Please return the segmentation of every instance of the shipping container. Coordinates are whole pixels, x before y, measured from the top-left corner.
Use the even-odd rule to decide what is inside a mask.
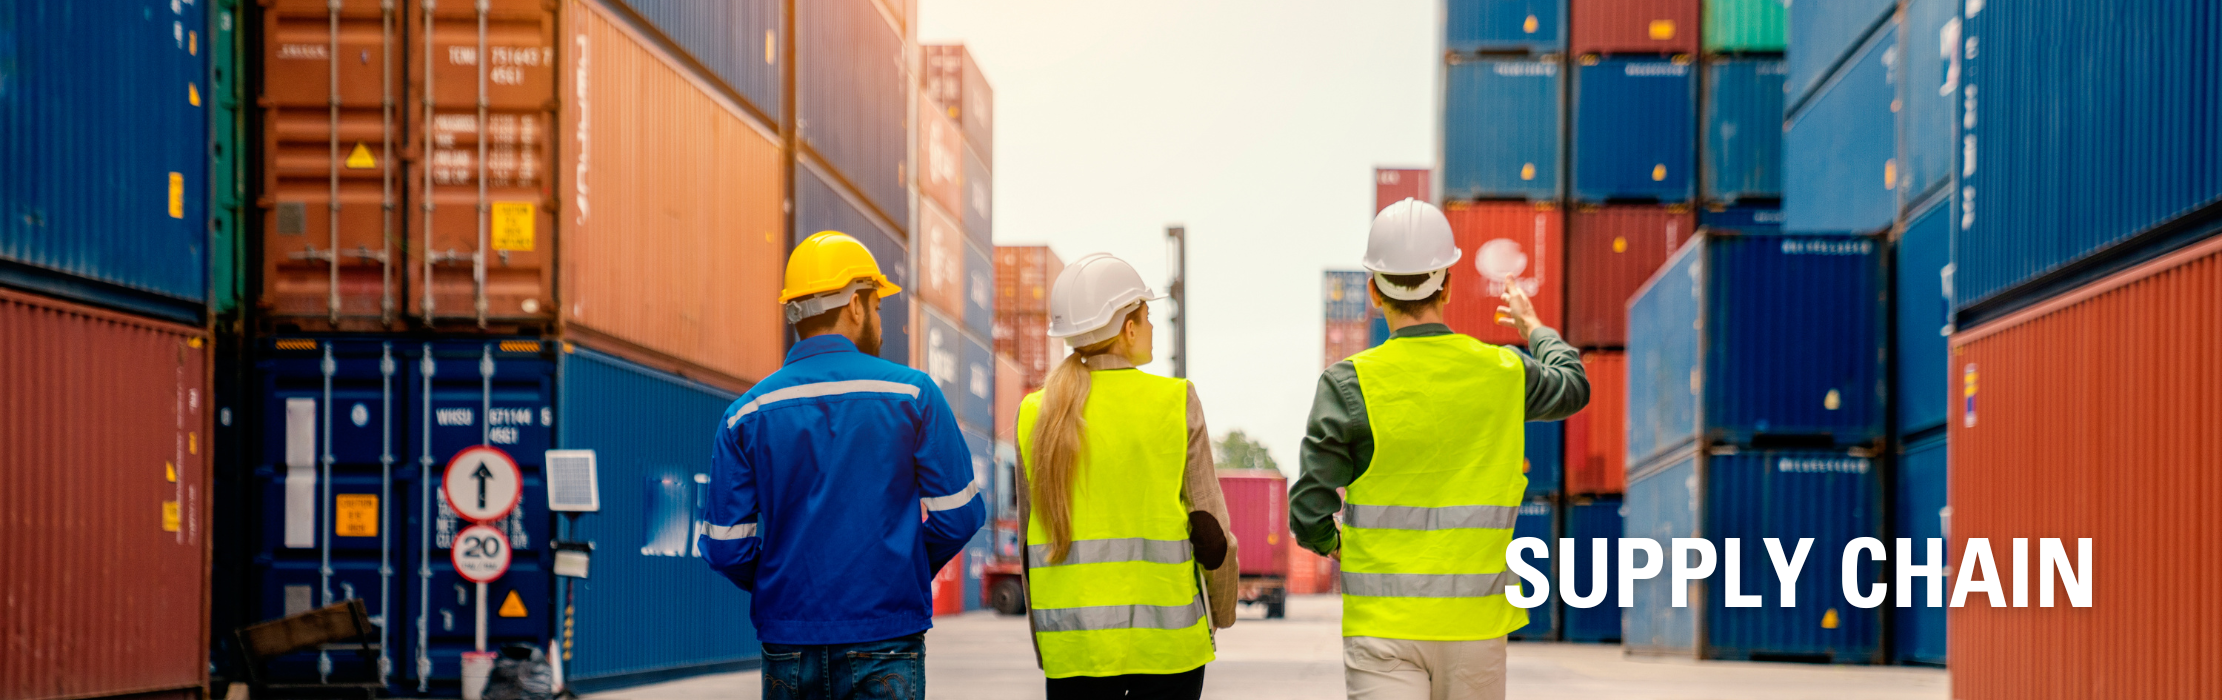
[[[1328,320],[1323,322],[1324,343],[1321,367],[1329,367],[1371,347],[1371,326],[1366,320]]]
[[[1899,177],[1896,158],[1896,122],[1898,69],[1894,67],[1898,33],[1894,23],[1878,34],[1787,121],[1782,138],[1783,161],[1799,165],[1786,170],[1783,182],[1785,230],[1802,233],[1870,233],[1888,228],[1896,213],[1896,189]]]
[[[1567,292],[1569,309],[1563,332],[1567,341],[1580,348],[1617,348],[1627,344],[1627,301],[1695,231],[1695,220],[1687,205],[1580,205],[1569,215]]]
[[[1903,446],[1894,471],[1891,506],[1893,538],[1910,538],[1915,546],[1915,563],[1922,565],[1937,563],[1925,561],[1927,539],[1947,538],[1951,512],[1946,488],[1948,484],[1948,454],[1946,436],[1939,432]],[[1930,607],[1925,597],[1915,601],[1912,607],[1886,607],[1891,616],[1892,644],[1891,662],[1896,664],[1944,666],[1947,662],[1946,641],[1947,607]],[[1946,566],[1957,573],[1948,560]]]
[[[1705,14],[1703,44],[1706,53],[1721,54],[1781,52],[1786,48],[1787,0],[1705,0],[1703,10]]]
[[[1481,52],[1520,52],[1539,53],[1564,52],[1566,45],[1566,0],[1447,0],[1444,20],[1446,51],[1462,53]]]
[[[998,352],[995,358],[997,366],[996,373],[999,380],[995,386],[994,421],[994,436],[997,441],[1016,443],[1015,427],[1018,408],[1025,395],[1036,389],[1027,383],[1024,372],[1012,357]]]
[[[1881,663],[1881,610],[1853,607],[1842,596],[1845,545],[1857,537],[1881,537],[1880,479],[1871,459],[1838,451],[1763,451],[1711,453],[1690,449],[1633,469],[1626,499],[1625,536],[1656,539],[1667,557],[1673,557],[1671,538],[1704,538],[1716,549],[1717,577],[1688,583],[1687,607],[1672,606],[1673,579],[1667,574],[1634,583],[1635,607],[1624,612],[1625,643],[1630,653],[1711,659],[1850,664]],[[1796,605],[1785,608],[1764,538],[1780,538],[1793,558],[1799,538],[1814,538],[1796,586]],[[1740,540],[1736,558],[1742,595],[1757,596],[1760,607],[1727,608],[1727,539]],[[1853,580],[1882,581],[1880,563],[1859,558]]]
[[[1369,290],[1370,272],[1360,271],[1328,270],[1323,273],[1323,290],[1324,318],[1330,321],[1358,321],[1368,319],[1372,304]]]
[[[965,235],[954,219],[929,200],[920,202],[917,236],[913,240],[917,256],[915,272],[919,299],[927,306],[961,321],[966,311],[968,279],[965,270],[967,244]]]
[[[1385,315],[1377,311],[1372,316],[1370,324],[1369,343],[1368,347],[1376,347],[1386,342],[1393,334],[1387,322]]]
[[[209,336],[202,330],[99,309],[51,298],[0,289],[0,342],[8,359],[0,364],[0,465],[0,506],[7,515],[8,544],[0,553],[0,610],[8,628],[5,654],[0,652],[0,699],[45,700],[172,691],[198,696],[207,680],[209,605],[210,449]]]
[[[1526,340],[1510,327],[1496,324],[1496,309],[1501,305],[1507,277],[1513,279],[1532,300],[1538,317],[1547,326],[1559,328],[1563,320],[1564,268],[1563,210],[1549,202],[1450,203],[1445,210],[1462,256],[1450,270],[1448,302],[1443,311],[1446,322],[1455,331],[1498,345],[1524,345]]]
[[[1700,17],[1700,0],[1571,0],[1571,51],[1578,54],[1611,53],[1692,54],[1699,49]]]
[[[1533,421],[1524,423],[1523,474],[1527,479],[1526,494],[1532,498],[1561,492],[1563,487],[1564,463],[1564,421]]]
[[[1871,446],[1882,437],[1886,388],[1882,246],[1868,237],[1743,236],[1706,234],[1685,245],[1629,303],[1627,458],[1631,469],[1694,443],[1737,445],[1763,448]]]
[[[0,226],[0,283],[187,323],[199,322],[208,301],[210,140],[210,63],[201,46],[209,21],[205,4],[110,3],[90,5],[33,2],[11,3],[5,11],[11,37],[0,70],[0,169],[11,176],[0,184],[0,204],[7,212]]]
[[[996,260],[997,299],[996,306],[997,314],[1026,313],[1046,313],[1050,287],[1061,273],[1064,265],[1060,258],[1046,246],[996,246],[995,250]]]
[[[938,386],[953,414],[962,417],[963,403],[968,394],[964,364],[964,341],[957,325],[941,312],[929,306],[921,308],[915,367],[925,372]]]
[[[962,598],[963,610],[969,612],[989,608],[985,574],[995,559],[993,550],[994,528],[984,527],[974,533],[959,559],[964,567]],[[980,497],[987,506],[991,523],[999,514],[997,505],[1011,486],[997,481],[995,472],[994,441],[987,435],[968,428],[963,433],[972,461],[975,483],[982,486]]]
[[[1590,388],[1589,405],[1565,421],[1565,492],[1572,495],[1618,494],[1624,492],[1626,456],[1625,441],[1627,367],[1625,351],[1592,351],[1583,353],[1583,362]]]
[[[1289,594],[1294,595],[1332,594],[1337,591],[1339,561],[1330,557],[1322,556],[1304,548],[1292,538],[1286,544],[1290,559]]]
[[[218,546],[251,548],[252,622],[271,619],[352,598],[363,600],[373,619],[389,621],[379,634],[380,652],[368,658],[350,651],[300,652],[271,660],[267,678],[292,682],[386,679],[389,692],[450,694],[458,691],[461,653],[473,649],[475,603],[488,606],[488,647],[513,642],[546,645],[551,632],[553,579],[544,560],[551,523],[544,468],[554,420],[555,343],[527,339],[427,340],[400,337],[340,339],[291,336],[259,340],[251,418],[258,426],[250,451],[230,467],[252,475],[254,500],[236,515],[249,521],[241,538]],[[488,584],[483,602],[454,569],[449,550],[463,523],[436,492],[439,471],[467,447],[498,448],[520,467],[522,497],[513,513],[495,522],[515,552],[507,574]],[[692,523],[682,523],[677,531],[660,533],[653,546],[685,553]]]
[[[839,231],[855,237],[867,247],[890,280],[906,291],[881,301],[882,347],[880,357],[899,364],[910,364],[910,323],[912,302],[917,296],[910,292],[914,284],[910,270],[907,242],[854,199],[823,178],[814,161],[799,159],[794,170],[795,202],[793,242],[797,243],[818,232]],[[783,264],[784,255],[773,258]]]
[[[1535,58],[1452,56],[1444,70],[1442,133],[1442,200],[1513,198],[1554,200],[1561,194],[1562,147],[1565,137],[1563,60],[1555,55]]]
[[[932,602],[933,615],[937,617],[949,615],[960,614],[964,611],[964,587],[963,574],[966,563],[961,555],[952,559],[936,572],[930,581],[930,594]]]
[[[1710,202],[1733,202],[1745,199],[1770,199],[1782,197],[1784,163],[1782,149],[1783,98],[1782,89],[1786,63],[1778,58],[1757,59],[1717,59],[1706,62],[1702,110],[1701,162],[1703,198]],[[1771,5],[1776,0],[1757,0]]]
[[[978,337],[992,340],[996,307],[996,286],[994,264],[988,248],[975,245],[968,241],[965,247],[965,307],[963,311],[963,323],[966,331]]]
[[[1047,337],[1048,318],[1046,313],[1009,313],[997,315],[995,338],[998,354],[1010,357],[1019,368],[1017,380],[1031,391],[1041,388],[1054,364],[1063,360],[1068,351],[1064,342]]]
[[[782,123],[785,40],[786,3],[775,0],[744,0],[721,2],[701,2],[697,0],[619,0],[653,28],[745,102],[758,120],[772,124]]]
[[[209,154],[208,206],[209,210],[209,311],[219,317],[237,317],[248,292],[246,288],[249,265],[244,244],[243,216],[248,194],[245,140],[244,56],[238,0],[216,0],[207,7],[208,64]]]
[[[1230,521],[1227,526],[1234,536],[1240,586],[1239,599],[1243,604],[1263,603],[1267,618],[1284,617],[1290,564],[1290,550],[1284,544],[1290,541],[1287,480],[1283,473],[1273,470],[1221,469],[1216,474],[1223,492]]]
[[[1948,197],[1915,216],[1900,233],[1894,249],[1894,340],[1895,378],[1892,391],[1896,412],[1896,431],[1908,435],[1944,425],[1952,404],[1949,392],[1952,369],[1948,353],[1948,337],[1952,328],[1951,313],[1945,286],[1949,284],[1948,266],[1954,217]]]
[[[896,232],[909,232],[909,122],[911,110],[904,33],[873,0],[826,0],[796,4],[796,64],[794,79],[797,93],[796,134],[799,145],[828,165],[828,180],[839,182],[860,193],[870,209],[891,222]]]
[[[1787,32],[1786,57],[1789,65],[1785,96],[1789,107],[1795,109],[1854,53],[1854,49],[1865,43],[1881,24],[1895,13],[1898,0],[1838,0],[1829,2],[1809,2],[1799,6],[1785,1]]]
[[[940,206],[942,211],[962,213],[965,204],[966,192],[964,182],[966,165],[964,138],[957,125],[931,103],[922,100],[919,105],[918,140],[918,188],[923,197]]]
[[[1568,499],[1564,521],[1565,537],[1573,539],[1576,546],[1573,552],[1575,593],[1592,596],[1601,591],[1607,596],[1591,608],[1577,608],[1557,597],[1563,640],[1568,642],[1615,643],[1621,640],[1622,609],[1618,607],[1617,560],[1617,541],[1622,535],[1624,505],[1620,496],[1577,498]],[[1595,557],[1593,539],[1606,539],[1605,557]],[[1601,561],[1605,572],[1601,586],[1596,572]]]
[[[1373,210],[1376,214],[1390,204],[1409,198],[1433,202],[1432,181],[1432,171],[1424,169],[1375,168],[1375,204]]]
[[[562,515],[556,527],[560,539],[596,543],[588,579],[574,583],[562,578],[553,609],[569,612],[557,621],[567,682],[579,689],[611,688],[682,673],[742,668],[760,657],[760,647],[749,619],[750,595],[702,564],[693,540],[699,511],[708,502],[706,450],[717,436],[717,419],[739,395],[584,348],[567,348],[559,357],[555,413],[556,447],[592,451],[600,510]],[[542,602],[520,600],[528,611]]]
[[[982,339],[967,333],[960,333],[963,368],[962,396],[952,397],[954,405],[959,407],[958,417],[968,430],[984,432],[994,430],[994,413],[998,378],[995,358],[990,339]]]
[[[993,178],[982,155],[975,151],[967,150],[965,157],[965,171],[964,178],[965,196],[961,222],[967,234],[976,245],[993,246]]]
[[[1720,232],[1732,232],[1750,235],[1779,235],[1783,229],[1783,212],[1778,203],[1758,203],[1735,204],[1709,203],[1696,214],[1699,229]]]
[[[933,105],[961,128],[964,144],[980,156],[984,164],[993,163],[993,91],[973,56],[963,44],[923,46],[924,82],[921,101]]]
[[[1961,37],[1958,0],[1907,0],[1901,59],[1905,73],[1899,118],[1899,207],[1908,210],[1924,200],[1929,193],[1946,186],[1952,177],[1957,141],[1954,121],[1959,100]]]
[[[1671,58],[1603,58],[1585,54],[1576,69],[1572,140],[1572,197],[1583,201],[1600,202],[1629,199],[1674,202],[1689,200],[1694,192],[1696,112],[1694,105],[1693,67],[1687,55]]]
[[[1960,331],[1951,339],[1958,397],[1949,436],[1950,562],[1960,562],[1971,539],[1986,538],[2001,572],[2012,572],[2012,538],[2029,538],[2030,570],[2006,575],[2029,583],[2028,608],[2006,609],[1980,595],[1949,611],[1954,693],[1965,699],[2199,697],[2222,687],[2222,666],[2213,663],[2214,631],[2222,622],[2210,585],[2222,572],[2210,553],[2222,550],[2222,480],[2215,479],[2215,447],[2222,439],[2222,367],[2222,239],[2212,238],[1978,327]],[[2085,609],[2064,598],[2046,609],[2033,578],[2042,546],[2038,538],[2059,538],[2072,559],[2080,538],[2092,539],[2089,562],[2073,566],[2085,583],[2098,576]],[[2140,349],[2132,362],[2093,362],[2124,348]]]
[[[1968,4],[1961,62],[1967,87],[1961,100],[1961,222],[1955,250],[1955,304],[1973,314],[1963,326],[2068,291],[2210,234],[2222,185],[2222,104],[2212,86],[2222,82],[2222,16],[2203,3],[2136,3],[2105,6],[2105,22],[2085,21],[2095,10],[2086,4],[2048,0],[2040,2]]]
[[[1543,605],[1527,609],[1528,624],[1509,633],[1509,639],[1521,641],[1555,641],[1559,639],[1562,627],[1559,623],[1557,583],[1559,579],[1555,564],[1557,542],[1560,532],[1556,508],[1551,497],[1531,497],[1519,506],[1513,529],[1513,538],[1536,538],[1543,541],[1549,552],[1547,556],[1538,559],[1531,554],[1524,557],[1525,561],[1545,575],[1549,596]],[[1523,595],[1533,595],[1537,592],[1534,585],[1522,578],[1520,584]]]

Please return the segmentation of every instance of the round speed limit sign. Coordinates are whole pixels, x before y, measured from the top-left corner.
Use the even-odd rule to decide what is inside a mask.
[[[477,583],[486,583],[497,579],[503,575],[510,566],[512,554],[509,540],[501,530],[485,525],[474,525],[464,529],[454,537],[451,558],[458,575],[467,580]]]

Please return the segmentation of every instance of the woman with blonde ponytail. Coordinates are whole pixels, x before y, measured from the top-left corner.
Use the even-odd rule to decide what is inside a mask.
[[[1194,388],[1185,380],[1155,376],[1137,369],[1152,359],[1152,329],[1146,302],[1157,299],[1127,262],[1099,253],[1076,261],[1062,272],[1051,289],[1049,336],[1063,339],[1074,351],[1049,374],[1044,387],[1023,400],[1016,425],[1022,467],[1021,511],[1026,519],[1026,578],[1033,635],[1050,699],[1108,697],[1198,698],[1202,692],[1203,666],[1213,658],[1212,630],[1233,625],[1236,582],[1235,547],[1211,457],[1209,435]]]

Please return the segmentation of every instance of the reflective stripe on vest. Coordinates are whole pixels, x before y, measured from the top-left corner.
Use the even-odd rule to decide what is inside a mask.
[[[1090,372],[1090,387],[1082,414],[1084,453],[1076,459],[1069,518],[1071,542],[1064,561],[1049,563],[1050,541],[1040,513],[1031,514],[1027,529],[1028,585],[1036,641],[1047,677],[1185,673],[1213,660],[1210,626],[1188,539],[1187,510],[1181,498],[1187,464],[1187,382],[1128,369]],[[1016,428],[1022,460],[1031,484],[1036,468],[1034,435],[1044,395],[1038,392],[1022,400]]]
[[[1342,535],[1343,635],[1418,640],[1474,640],[1500,637],[1527,624],[1526,612],[1508,603],[1504,587],[1520,582],[1505,566],[1505,554],[1527,481],[1521,472],[1524,436],[1525,374],[1522,361],[1511,350],[1452,335],[1398,338],[1352,357],[1375,446],[1371,464],[1349,487]]]

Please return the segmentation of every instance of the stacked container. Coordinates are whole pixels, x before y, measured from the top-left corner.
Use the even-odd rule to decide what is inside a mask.
[[[1054,341],[1047,336],[1049,289],[1065,266],[1060,258],[1046,246],[998,246],[995,250],[996,303],[994,337],[996,352],[1016,360],[1020,373],[1017,379],[1028,393],[1039,388],[1056,362],[1066,354],[1061,341]]]
[[[1330,270],[1323,273],[1322,290],[1324,313],[1323,329],[1324,341],[1322,367],[1330,366],[1373,346],[1372,337],[1373,317],[1378,314],[1370,299],[1369,274],[1362,271],[1342,271]]]

